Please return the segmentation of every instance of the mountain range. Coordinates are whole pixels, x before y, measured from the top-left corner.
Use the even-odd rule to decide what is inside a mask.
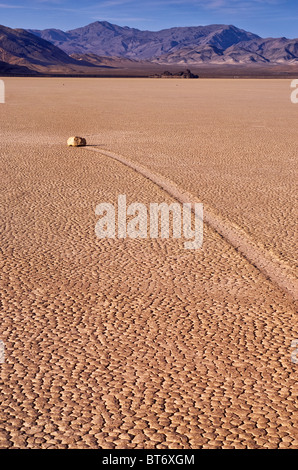
[[[49,42],[30,33],[25,30],[19,29],[12,29],[4,26],[0,26],[0,61],[2,61],[2,66],[0,63],[0,70],[6,71],[8,65],[13,67],[12,71],[18,73],[26,73],[32,71],[43,70],[62,70],[66,67],[73,66],[77,66],[77,61],[60,49]]]
[[[223,50],[242,41],[257,40],[258,36],[239,29],[233,26],[217,25],[190,27],[180,27],[162,30],[157,32],[143,31],[134,28],[122,27],[105,22],[98,21],[87,26],[73,30],[65,32],[58,30],[43,30],[45,31],[31,30],[30,32],[52,43],[69,54],[74,53],[81,53],[79,54],[91,53],[102,56],[114,56],[123,57],[140,60],[150,60],[161,56],[168,53],[172,53],[186,47],[209,45],[215,46]]]
[[[34,30],[13,29],[0,25],[0,72],[13,70],[17,73],[53,73],[96,74],[104,69],[110,70],[151,68],[169,65],[191,65],[214,64],[221,65],[225,64],[242,65],[298,65],[298,39],[276,38],[262,38],[257,35],[231,25],[216,25],[185,27],[176,27],[159,31],[143,31],[133,28],[117,26],[105,21],[97,21],[84,27],[66,31],[56,29]]]
[[[284,38],[275,39],[271,38],[266,39],[258,38],[248,41],[239,42],[225,49],[209,44],[201,46],[183,48],[175,52],[171,52],[153,60],[155,62],[162,64],[199,64],[203,63],[222,64],[298,64],[298,40],[291,40]]]

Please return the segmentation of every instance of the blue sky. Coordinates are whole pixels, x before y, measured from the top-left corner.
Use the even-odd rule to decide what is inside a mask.
[[[88,0],[81,1],[75,0],[4,0],[0,1],[0,24],[15,28],[29,28],[36,29],[55,28],[65,30],[77,28],[98,20],[105,20],[115,24],[154,31],[175,26],[191,26],[211,24],[231,24],[255,33],[263,37],[276,37],[285,36],[291,38],[298,38],[298,0],[157,0],[104,0],[100,1]]]

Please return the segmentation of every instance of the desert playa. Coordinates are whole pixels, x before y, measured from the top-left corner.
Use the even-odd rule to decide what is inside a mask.
[[[290,80],[203,79],[193,80],[58,78],[5,78],[5,104],[0,104],[1,224],[1,308],[0,339],[5,345],[5,360],[1,367],[1,448],[205,449],[228,448],[297,448],[297,364],[293,359],[293,341],[298,339],[296,305],[297,300],[295,210],[297,190],[298,106],[290,102]],[[102,202],[116,203],[119,194],[126,195],[128,203],[176,202],[182,192],[204,204],[205,217],[203,249],[185,251],[182,239],[97,239],[95,207]],[[67,148],[67,138],[76,135],[87,138],[87,147]]]

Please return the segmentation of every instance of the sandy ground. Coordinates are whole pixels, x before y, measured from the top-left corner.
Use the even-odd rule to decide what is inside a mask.
[[[291,276],[295,276],[295,162],[298,139],[296,128],[298,106],[290,102],[290,82],[286,80],[198,80],[194,81],[135,79],[6,79],[6,104],[0,106],[1,144],[1,311],[0,338],[5,344],[5,363],[1,365],[1,415],[4,419],[0,444],[2,448],[193,448],[297,448],[297,365],[291,361],[291,342],[298,338],[295,304],[290,296],[206,223],[203,250],[191,251],[183,249],[183,240],[99,240],[93,231],[96,223],[95,206],[101,202],[116,202],[119,194],[126,194],[129,202],[166,202],[175,201],[163,189],[132,169],[102,154],[85,149],[66,148],[66,140],[71,135],[83,135],[97,150],[112,151],[143,165],[197,197],[215,214],[251,239],[265,253],[269,253]]]

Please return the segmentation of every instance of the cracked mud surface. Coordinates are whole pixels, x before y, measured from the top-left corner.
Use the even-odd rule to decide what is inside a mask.
[[[205,226],[203,250],[188,251],[183,248],[183,240],[98,240],[93,230],[98,219],[93,210],[101,202],[116,203],[119,194],[126,194],[128,202],[169,202],[174,200],[156,185],[120,163],[85,149],[68,149],[65,140],[71,135],[101,134],[87,137],[90,143],[134,158],[170,178],[191,192],[196,177],[207,204],[212,204],[212,188],[208,182],[210,175],[206,161],[206,175],[193,168],[186,179],[187,155],[183,157],[184,171],[179,164],[179,149],[172,153],[174,135],[180,127],[180,139],[188,133],[186,123],[172,121],[173,134],[168,135],[169,121],[160,121],[160,134],[154,133],[164,82],[136,80],[11,79],[5,81],[7,88],[6,104],[1,107],[1,204],[2,208],[1,253],[1,313],[0,336],[6,347],[5,363],[1,365],[1,404],[0,447],[5,448],[142,448],[146,449],[245,448],[297,448],[297,365],[291,362],[291,342],[298,337],[295,303],[212,228]],[[255,212],[258,222],[254,225],[246,212],[247,194],[240,191],[234,201],[234,189],[227,196],[226,213],[219,205],[214,208],[231,221],[237,215],[242,225],[255,239],[261,231],[260,244],[272,244],[292,270],[293,242],[290,213],[294,194],[292,188],[285,203],[282,231],[289,238],[278,240],[275,222]],[[143,144],[135,139],[147,119],[152,146],[165,142],[155,157],[146,158],[148,141]],[[191,105],[193,84],[177,82],[185,88],[176,105],[184,116]],[[280,217],[279,207],[264,181],[264,189],[270,210]],[[257,87],[255,107],[260,94],[258,81],[243,81],[243,87]],[[239,171],[238,188],[245,186],[248,178]],[[173,106],[170,91],[164,97],[164,108]],[[263,142],[271,153],[275,143],[263,136]],[[201,156],[200,150],[192,146],[192,162]],[[74,113],[73,107],[83,99],[82,113]],[[222,92],[230,93],[230,82],[222,81]],[[127,104],[134,92],[140,99],[131,102],[131,115]],[[138,115],[140,124],[135,123],[129,136],[127,129]],[[221,177],[214,173],[216,193]],[[272,81],[273,91],[285,81]],[[228,132],[223,121],[221,133]],[[285,188],[281,173],[279,186]],[[102,107],[110,98],[111,106]],[[235,106],[235,115],[241,111]]]

